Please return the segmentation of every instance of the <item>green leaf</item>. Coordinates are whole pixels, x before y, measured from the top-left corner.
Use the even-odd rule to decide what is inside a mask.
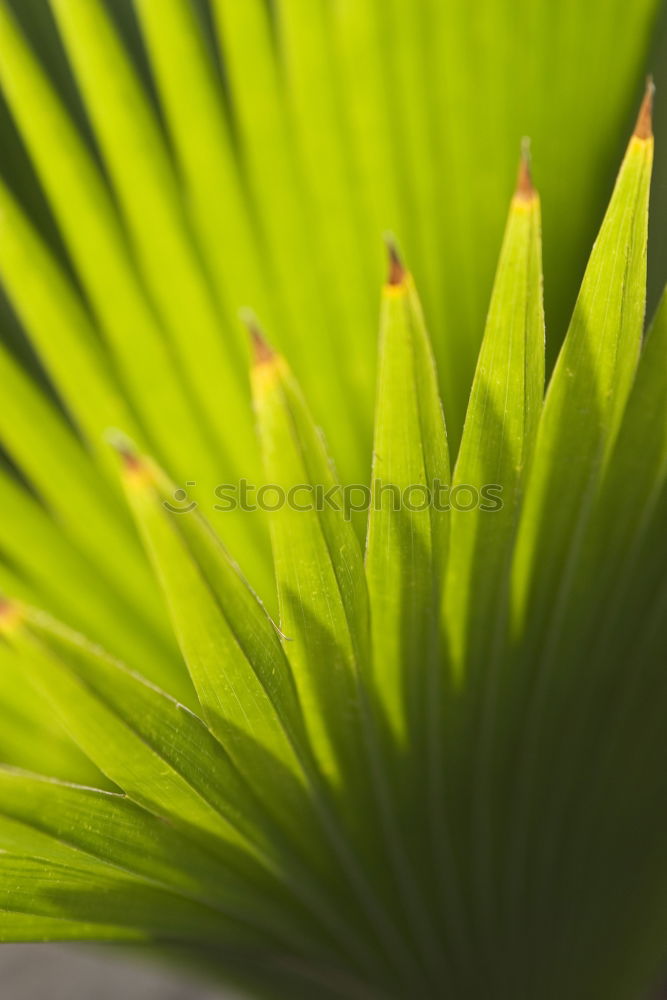
[[[496,710],[499,687],[502,683],[503,651],[509,600],[509,576],[522,490],[532,455],[543,400],[545,339],[542,286],[540,202],[530,176],[527,153],[524,149],[516,188],[509,211],[484,334],[448,500],[452,505],[450,548],[443,599],[443,613],[448,645],[448,664],[456,697],[448,707],[446,728],[450,813],[457,817],[460,838],[471,845],[471,877],[484,914],[488,918],[493,872],[494,828],[497,790],[494,778],[498,740]],[[466,731],[477,733],[475,741],[465,739]]]
[[[313,826],[302,761],[308,761],[303,720],[292,676],[275,627],[205,520],[195,511],[175,513],[167,498],[173,497],[173,487],[165,475],[144,460],[129,454],[124,460],[124,481],[127,495],[165,593],[174,627],[209,727],[225,747],[237,767],[306,852],[318,838]]]
[[[286,901],[274,879],[257,871],[244,878],[243,859],[236,859],[229,849],[223,857],[206,850],[162,820],[151,815],[121,795],[54,781],[21,771],[0,768],[0,849],[91,871],[94,875],[117,869],[152,884],[168,888],[187,898],[203,903],[229,916],[270,932],[281,925],[287,939],[300,941],[308,931],[303,915]],[[233,863],[241,862],[240,869]]]
[[[4,446],[36,490],[41,494],[75,542],[103,567],[103,574],[128,591],[137,605],[159,622],[159,608],[155,600],[155,590],[126,514],[113,490],[95,467],[62,415],[4,348],[0,349],[0,376],[7,389],[7,398],[0,417],[0,438]]]
[[[105,351],[95,328],[72,283],[53,254],[30,223],[7,188],[0,182],[0,271],[6,288],[34,345],[53,380],[67,409],[86,438],[88,444],[103,463],[109,463],[110,453],[103,440],[103,433],[110,426],[125,428],[126,432],[134,435],[138,433],[121,389],[111,371],[109,357]]]
[[[432,893],[432,871],[423,878],[436,851],[441,875],[449,861],[443,836],[441,805],[442,793],[440,711],[443,695],[439,642],[440,589],[445,565],[449,520],[441,499],[442,488],[448,485],[450,472],[447,439],[433,356],[419,301],[411,276],[404,270],[392,246],[390,250],[390,275],[382,293],[377,401],[365,565],[370,601],[372,650],[364,670],[370,691],[380,710],[373,734],[378,786],[388,850],[414,934],[436,980],[441,975],[442,949],[434,935],[424,897]],[[422,877],[417,885],[416,868]]]
[[[647,211],[653,149],[649,115],[653,86],[649,84],[635,132],[631,138],[609,205],[587,267],[568,332],[549,386],[537,434],[534,460],[528,480],[516,547],[512,581],[512,632],[516,649],[516,682],[509,686],[497,711],[505,733],[520,724],[524,748],[521,762],[512,781],[511,839],[508,885],[514,908],[528,890],[525,869],[526,842],[531,828],[528,815],[540,816],[536,790],[540,785],[537,766],[546,759],[555,728],[563,726],[563,718],[553,707],[546,713],[559,682],[559,646],[566,627],[569,597],[584,550],[584,541],[601,479],[614,446],[638,362],[643,328],[646,292]],[[546,714],[553,723],[545,730]]]
[[[665,558],[664,522],[667,505],[667,300],[665,296],[649,331],[617,439],[599,489],[568,598],[562,634],[558,642],[559,676],[550,693],[554,722],[543,732],[553,758],[561,765],[544,798],[545,830],[542,853],[545,870],[552,861],[569,814],[576,814],[578,822],[591,828],[611,823],[606,815],[614,799],[608,788],[615,787],[618,797],[628,803],[642,785],[642,770],[647,767],[643,753],[651,754],[651,717],[642,701],[643,691],[660,683],[664,644],[657,623],[664,613],[663,583]],[[576,705],[571,704],[567,693],[575,677],[577,686]],[[626,739],[634,742],[631,759],[626,758]],[[615,701],[614,689],[624,691],[620,705]],[[566,739],[560,721],[566,714],[568,721]],[[604,713],[597,712],[602,701],[607,706]],[[635,726],[643,735],[632,737]]]
[[[185,480],[208,473],[214,479],[216,462],[212,447],[202,434],[195,411],[134,266],[120,220],[101,173],[49,81],[27,45],[4,1],[0,4],[0,77],[6,98],[22,132],[79,277],[120,372],[122,382],[155,453],[168,462],[171,471]]]
[[[390,77],[384,63],[383,43],[387,42],[385,11],[377,2],[359,4],[353,0],[337,0],[331,7],[331,29],[341,89],[351,142],[351,150],[370,236],[377,241],[379,233],[390,231],[402,235],[408,226],[403,196],[406,190],[399,185],[403,179],[395,169],[388,169],[397,151],[394,140]],[[381,265],[379,244],[376,253],[378,279]],[[372,244],[365,249],[372,261]]]
[[[365,458],[354,405],[341,407],[341,400],[347,397],[346,369],[337,363],[339,328],[326,282],[326,272],[311,265],[317,250],[317,233],[313,231],[313,212],[309,189],[304,187],[303,174],[293,143],[291,123],[286,102],[280,54],[276,50],[271,14],[263,0],[248,0],[241,5],[234,0],[213,0],[212,4],[226,76],[234,108],[234,120],[238,130],[238,156],[244,167],[267,258],[275,284],[279,343],[298,364],[298,372],[308,377],[313,399],[318,401],[318,421],[325,422],[327,434],[345,465],[347,476],[357,478],[365,473]],[[255,308],[254,301],[244,304]],[[263,320],[271,322],[271,313]],[[323,329],[323,335],[313,335]]]
[[[453,483],[503,486],[500,511],[372,510],[366,568],[359,547],[365,512],[349,512],[317,427],[324,427],[345,482],[366,483],[370,455],[376,289],[381,280],[381,230],[394,229],[408,253],[440,368],[450,442],[459,442],[520,134],[533,135],[544,202],[549,356],[554,359],[606,189],[615,143],[649,44],[659,0],[591,0],[585,5],[479,0],[474,10],[443,0],[0,0],[0,241],[3,325],[0,502],[0,586],[28,608],[0,600],[0,758],[114,791],[77,788],[0,767],[0,939],[57,936],[165,942],[266,998],[448,996],[639,997],[664,963],[665,847],[665,623],[667,619],[665,306],[640,360],[649,136],[645,117],[630,147],[540,419],[542,366],[538,205],[512,210]],[[425,485],[447,454],[432,361],[412,282],[401,273],[385,304],[374,467],[396,484]],[[314,422],[287,367],[260,342],[253,377],[266,485],[298,489],[271,517],[278,578],[272,572],[264,512],[217,510],[217,484],[259,474],[237,306],[258,308],[312,403]],[[128,490],[149,560],[141,552],[100,438],[109,423],[132,435],[145,459]],[[278,632],[210,527],[214,523],[272,614],[277,583],[284,634]],[[295,510],[311,487],[320,485],[342,509]],[[43,607],[121,657],[136,674],[32,607]],[[144,678],[197,705],[173,626],[203,706],[199,719]],[[183,486],[199,509],[174,513]]]
[[[120,665],[86,640],[38,612],[10,608],[5,613],[7,639],[22,655],[32,681],[44,692],[66,729],[103,772],[137,802],[158,815],[170,817],[177,826],[200,828],[237,846],[247,847],[246,835],[237,831],[235,823],[244,828],[244,820],[232,804],[234,795],[243,787],[221,746],[212,737],[202,722],[189,710]]]
[[[289,884],[292,893],[328,931],[344,941],[347,948],[356,948],[343,914],[344,896],[334,903],[340,892],[333,883],[327,897],[314,882],[295,845],[290,843],[234,767],[227,754],[196,715],[43,613],[8,605],[0,619],[6,639],[20,652],[31,679],[46,694],[66,729],[103,772],[133,800],[221,856],[231,844],[234,869],[252,872],[256,864]],[[321,852],[317,856],[326,870],[329,857]]]
[[[39,501],[6,472],[0,469],[0,502],[4,515],[0,528],[0,545],[5,560],[10,561],[19,580],[8,579],[2,583],[5,593],[14,597],[42,603],[50,610],[79,628],[94,635],[111,650],[156,682],[170,685],[173,692],[190,702],[193,694],[177,650],[171,644],[162,624],[157,634],[137,612],[137,606],[131,601],[133,587],[129,592],[130,599],[97,571],[95,564],[85,557]],[[122,630],[117,627],[120,620],[125,624]]]
[[[375,748],[369,701],[362,689],[361,670],[369,655],[368,599],[361,551],[351,520],[350,504],[337,479],[322,436],[312,419],[298,385],[284,358],[274,352],[251,324],[255,355],[252,382],[266,481],[271,491],[264,500],[277,508],[271,512],[270,525],[280,609],[280,624],[312,747],[322,773],[334,792],[338,815],[334,822],[343,826],[345,838],[354,830],[356,858],[338,835],[335,842],[348,878],[384,946],[402,969],[411,962],[393,920],[387,918],[383,895],[395,891],[387,879],[384,844],[377,845],[378,828],[385,822],[366,810],[369,798],[386,806],[386,792]],[[368,885],[371,870],[380,885]],[[361,762],[373,761],[369,770]]]
[[[210,48],[203,36],[196,12],[187,0],[165,0],[157,6],[152,0],[138,0],[135,6],[155,75],[162,107],[183,176],[184,191],[199,240],[214,279],[213,291],[220,297],[220,306],[231,316],[250,303],[265,317],[271,316],[269,301],[275,300],[275,291],[268,280],[267,268],[246,197],[233,133],[224,104],[225,97]],[[178,75],[173,72],[174,66],[181,67]]]
[[[75,921],[57,916],[53,917],[28,913],[16,912],[0,909],[0,942],[7,943],[43,942],[52,941],[83,941],[90,940],[98,942],[108,941],[130,943],[148,942],[149,936],[146,932],[139,929],[119,926],[115,927],[107,924]]]
[[[437,698],[434,671],[434,644],[436,640],[440,589],[445,564],[449,519],[442,500],[442,487],[448,487],[450,475],[447,440],[434,363],[420,305],[411,278],[394,259],[389,283],[383,289],[373,464],[371,478],[371,503],[365,561],[370,599],[372,646],[372,685],[387,718],[397,749],[418,745],[425,727],[430,699]]]
[[[71,739],[55,718],[49,701],[27,683],[21,657],[4,642],[0,642],[0,698],[3,708],[3,725],[0,734],[0,760],[8,764],[32,768],[64,780],[92,783],[101,788],[107,787],[106,779]]]
[[[641,590],[633,598],[637,569],[646,577],[650,568],[660,573],[660,550],[654,548],[656,565],[651,566],[650,542],[647,549],[647,536],[661,531],[659,520],[660,506],[667,481],[667,423],[665,419],[667,392],[667,295],[664,291],[657,313],[646,338],[636,376],[616,442],[603,478],[592,521],[592,558],[598,579],[605,587],[597,599],[605,606],[611,589],[614,595],[612,602],[606,606],[605,621],[610,623],[622,606],[624,617],[630,618],[640,612]]]
[[[252,938],[251,933],[215,911],[158,888],[139,883],[118,873],[76,869],[51,860],[47,865],[41,860],[0,851],[0,911],[7,910],[39,916],[122,926],[141,931],[153,938],[178,941],[193,940],[214,944],[221,936],[227,941],[242,942]]]
[[[96,0],[53,0],[52,6],[128,229],[141,273],[169,337],[182,372],[182,380],[192,393],[222,461],[240,475],[250,465],[255,447],[251,421],[242,419],[249,395],[241,377],[243,361],[237,330],[227,328],[221,338],[221,318],[191,242],[175,173],[154,113],[103,4]],[[219,401],[221,394],[237,417],[232,434]]]
[[[544,318],[542,300],[540,205],[524,159],[520,170],[519,183],[510,208],[484,334],[450,491],[451,515],[451,538],[444,601],[451,668],[458,684],[469,671],[476,682],[498,640],[507,599],[507,580],[519,500],[527,466],[531,459],[544,391]]]
[[[536,458],[527,486],[513,578],[513,616],[515,629],[528,620],[530,610],[531,629],[542,628],[553,607],[558,612],[559,596],[571,576],[568,567],[577,551],[582,522],[589,513],[591,495],[614,442],[632,382],[639,355],[645,308],[648,199],[654,143],[643,117],[648,113],[643,107],[637,131],[631,139],[616,185],[588,264],[567,336],[550,382],[535,445]],[[569,486],[564,497],[560,486],[566,480]],[[645,101],[651,102],[650,87]]]
[[[274,490],[280,503],[269,519],[280,608],[280,628],[287,638],[286,652],[293,671],[313,749],[326,776],[339,787],[344,774],[353,777],[362,754],[360,728],[359,665],[368,647],[368,606],[361,551],[352,526],[343,508],[343,497],[324,444],[310,416],[298,386],[284,359],[256,337],[256,353],[252,381],[266,481]],[[276,497],[268,496],[267,502],[273,505]]]
[[[363,210],[356,186],[350,136],[341,100],[332,23],[332,5],[296,0],[279,0],[276,13],[279,51],[285,74],[285,104],[293,129],[293,144],[307,182],[313,230],[322,258],[322,270],[327,280],[320,282],[320,295],[336,331],[338,362],[348,381],[347,398],[351,404],[357,437],[367,445],[367,420],[360,421],[356,399],[370,399],[373,386],[373,367],[368,364],[369,337],[376,324],[375,288],[377,284],[376,269],[371,266],[378,253],[377,245],[372,246],[370,257],[367,252]]]
[[[74,867],[89,864],[95,871],[110,866],[150,881],[175,888],[200,900],[225,899],[225,886],[236,889],[233,870],[168,824],[133,803],[123,795],[51,780],[24,771],[0,767],[0,844],[3,850],[21,850],[37,858],[54,859]]]

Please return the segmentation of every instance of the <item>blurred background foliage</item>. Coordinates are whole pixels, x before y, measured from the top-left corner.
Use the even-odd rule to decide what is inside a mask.
[[[652,206],[649,304],[655,306],[667,254],[667,150],[661,138],[667,130],[667,22],[664,6],[655,0],[594,0],[583,5],[577,0],[479,0],[475,5],[458,0],[389,0],[373,4],[383,66],[370,65],[341,85],[349,149],[343,151],[349,169],[338,190],[357,202],[374,188],[378,222],[396,234],[417,276],[438,357],[450,432],[457,440],[479,345],[521,136],[531,137],[536,181],[543,201],[548,356],[552,362],[565,330],[587,254],[606,204],[646,73],[653,72],[657,86],[657,159]],[[9,0],[9,4],[101,164],[99,153],[46,0]],[[68,258],[25,150],[4,101],[0,103],[1,173],[48,240],[66,262]],[[370,317],[358,357],[369,371],[351,384],[359,389],[360,399],[341,399],[339,409],[323,421],[348,421],[353,410],[362,416],[354,425],[367,433],[359,460],[342,469],[344,476],[366,475],[371,422],[375,329]],[[160,116],[161,107],[131,0],[104,0]],[[318,238],[317,202],[321,192],[304,199],[302,240],[322,281],[336,283],[330,250]],[[222,68],[208,0],[191,0],[234,111],[234,84]],[[38,372],[6,299],[2,305],[2,333]],[[379,232],[371,231],[363,248],[377,285],[381,280],[383,256]],[[267,0],[275,16],[279,65],[289,60],[282,48],[280,3]],[[294,363],[306,387],[318,385],[312,371],[296,357]],[[379,69],[384,106],[373,108],[374,69]],[[321,85],[318,66],[308,66],[313,89]],[[377,152],[363,150],[364,138],[353,130],[362,127]],[[415,79],[413,53],[417,51],[423,78]],[[313,154],[296,139],[296,157]],[[282,330],[270,331],[279,344],[284,338]],[[326,0],[325,6],[338,7],[338,0]],[[287,204],[296,192],[284,191]]]

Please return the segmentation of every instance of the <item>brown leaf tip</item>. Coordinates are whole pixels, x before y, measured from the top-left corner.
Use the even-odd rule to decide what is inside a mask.
[[[398,286],[404,283],[407,274],[396,241],[391,233],[385,233],[384,239],[387,247],[388,261],[387,284],[390,286]]]
[[[642,140],[647,140],[653,137],[652,120],[653,99],[655,91],[655,87],[652,76],[648,76],[644,95],[637,119],[633,135]]]
[[[521,143],[521,152],[515,192],[515,197],[520,200],[529,201],[533,199],[537,193],[533,183],[531,169],[530,165],[531,161],[531,153],[530,138],[524,137]]]
[[[142,464],[138,452],[128,437],[120,431],[112,428],[107,430],[105,436],[107,440],[117,453],[122,461],[123,467],[129,471],[135,471],[141,468]]]
[[[252,356],[253,364],[257,366],[271,362],[275,357],[275,352],[269,344],[264,336],[256,316],[251,310],[243,309],[240,313],[240,317],[246,328],[250,337],[252,352]]]

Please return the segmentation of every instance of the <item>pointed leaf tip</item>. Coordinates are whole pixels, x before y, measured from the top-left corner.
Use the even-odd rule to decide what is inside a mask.
[[[105,431],[105,438],[114,449],[119,457],[121,465],[121,478],[127,484],[146,486],[150,484],[154,485],[153,470],[149,460],[141,454],[134,442],[121,431],[112,428]]]
[[[19,624],[21,616],[19,608],[16,602],[0,594],[0,634],[10,632],[15,626]]]
[[[261,365],[270,362],[274,359],[276,353],[266,340],[255,315],[251,310],[241,310],[240,317],[246,328],[250,337],[252,350],[252,359],[255,366]]]
[[[646,84],[646,88],[633,133],[635,137],[644,140],[650,139],[653,135],[652,124],[652,119],[653,99],[655,91],[655,86],[652,76],[648,76]]]
[[[536,194],[536,190],[533,183],[530,165],[531,152],[530,149],[530,138],[524,137],[521,144],[521,153],[515,193],[515,197],[520,200],[528,201],[534,198]]]
[[[131,470],[138,470],[141,466],[141,462],[137,450],[129,438],[120,431],[110,427],[105,434],[105,438],[118,454],[122,461],[124,468]]]
[[[387,284],[391,286],[396,286],[401,285],[404,281],[407,273],[402,261],[394,239],[389,235],[385,237],[388,254],[388,269]]]

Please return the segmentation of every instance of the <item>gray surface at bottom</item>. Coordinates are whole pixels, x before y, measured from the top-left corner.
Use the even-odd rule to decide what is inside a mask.
[[[0,997],[4,1000],[226,1000],[241,1000],[237,995],[220,991],[178,973],[171,968],[165,969],[138,956],[128,956],[125,952],[78,945],[56,945],[0,944]]]
[[[115,949],[108,950],[88,945],[20,945],[0,944],[0,1000],[244,1000],[238,993],[213,988],[172,970],[161,968],[157,964]],[[667,1000],[667,986],[651,995],[645,1000]]]

